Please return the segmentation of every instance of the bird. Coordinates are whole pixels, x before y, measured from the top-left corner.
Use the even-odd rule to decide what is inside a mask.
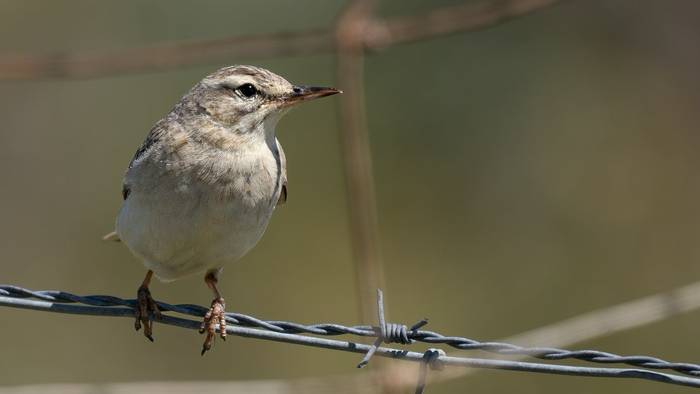
[[[200,334],[206,333],[201,355],[211,349],[218,329],[221,339],[226,340],[225,301],[217,285],[223,266],[238,260],[251,250],[261,238],[276,207],[286,202],[288,193],[285,154],[276,136],[276,126],[281,117],[297,104],[343,92],[335,88],[295,85],[278,75],[261,67],[245,65],[223,67],[208,75],[190,89],[163,118],[156,122],[131,160],[124,176],[122,190],[123,202],[116,219],[115,230],[103,238],[122,242],[147,268],[146,276],[138,288],[134,327],[152,341],[153,321],[162,317],[149,289],[153,274],[162,281],[169,282],[194,274],[204,274],[204,281],[215,296],[200,326]]]

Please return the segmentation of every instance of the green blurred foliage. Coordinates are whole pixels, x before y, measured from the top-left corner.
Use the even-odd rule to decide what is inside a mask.
[[[428,315],[433,330],[487,340],[517,333],[598,308],[683,285],[700,278],[699,137],[700,106],[699,3],[692,0],[593,0],[570,2],[481,32],[461,34],[383,50],[367,58],[367,102],[387,283],[386,296],[391,320],[411,321]],[[165,72],[92,79],[0,82],[0,182],[3,186],[0,232],[1,281],[31,288],[133,296],[145,270],[123,245],[101,242],[100,236],[111,230],[120,202],[121,175],[149,128],[202,76],[224,64],[247,63],[261,65],[300,83],[333,84],[334,58],[321,55],[262,60],[247,58]],[[225,270],[221,284],[229,309],[272,319],[355,323],[357,312],[334,99],[326,99],[295,110],[277,128],[289,162],[290,202],[276,213],[265,237],[251,254]],[[0,329],[0,384],[216,379],[227,380],[306,377],[353,373],[358,357],[346,354],[236,338],[217,345],[204,359],[198,356],[201,336],[157,324],[154,345],[133,331],[130,320],[65,316],[3,308]],[[4,0],[0,2],[0,52],[40,53],[63,50],[107,50],[178,40],[329,26],[342,6],[340,1],[72,1],[50,2]],[[643,382],[558,377],[494,371],[430,387],[430,393],[589,392],[681,393],[684,389]],[[627,354],[651,354],[672,360],[698,362],[700,342],[694,340],[700,314],[694,313],[579,345]],[[211,296],[198,276],[173,283],[153,285],[154,296],[172,302],[207,304]],[[410,14],[457,1],[432,2],[385,0],[379,9],[383,15]]]

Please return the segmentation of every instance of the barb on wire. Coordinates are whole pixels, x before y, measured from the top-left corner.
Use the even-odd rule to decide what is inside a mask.
[[[674,363],[647,356],[623,356],[592,350],[578,351],[544,348],[525,348],[503,343],[482,342],[460,337],[448,337],[431,331],[409,330],[406,334],[407,339],[429,343],[443,343],[459,349],[476,349],[503,354],[521,354],[548,360],[559,360],[567,358],[606,364],[621,363],[639,367],[672,370],[690,376],[684,376],[638,368],[587,367],[516,361],[433,355],[431,361],[443,365],[567,375],[642,379],[700,388],[700,365],[687,363]],[[335,340],[298,334],[333,336],[346,334],[364,337],[378,337],[380,329],[370,326],[347,326],[329,323],[309,325],[283,321],[268,321],[242,314],[228,313],[226,317],[231,324],[227,326],[227,333],[240,336],[366,354],[371,350],[373,346],[347,341]],[[10,285],[0,285],[0,305],[4,306],[62,313],[105,316],[133,317],[135,300],[127,300],[112,296],[80,296],[60,291],[33,291]],[[392,348],[376,347],[373,355],[424,363],[427,357],[422,353]],[[207,309],[201,306],[186,304],[175,305],[159,302],[162,312],[170,311],[197,317],[203,316]],[[160,323],[198,330],[201,322],[163,314]]]
[[[363,359],[357,366],[359,368],[366,366],[371,358],[382,343],[391,343],[410,344],[414,342],[409,336],[415,335],[416,331],[428,323],[428,319],[423,319],[415,323],[409,330],[405,325],[392,323],[386,323],[383,299],[383,292],[377,288],[377,303],[378,319],[379,325],[374,334],[377,338]]]

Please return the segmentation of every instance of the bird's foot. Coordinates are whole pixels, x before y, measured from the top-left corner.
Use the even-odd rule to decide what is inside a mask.
[[[202,348],[201,355],[203,355],[212,347],[216,334],[217,325],[218,327],[220,336],[222,340],[226,340],[226,331],[225,308],[224,298],[218,297],[212,301],[210,309],[205,315],[199,331],[201,334],[206,332],[207,334]]]
[[[152,315],[156,319],[160,319],[161,315],[160,311],[156,303],[153,299],[147,286],[139,286],[137,293],[137,307],[135,311],[135,321],[134,326],[136,331],[140,330],[143,324],[144,330],[144,334],[146,338],[153,342],[152,331],[153,320],[149,317]]]

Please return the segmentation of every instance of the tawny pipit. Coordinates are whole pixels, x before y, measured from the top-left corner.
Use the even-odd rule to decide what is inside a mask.
[[[296,86],[276,74],[261,68],[249,66],[233,66],[220,69],[196,84],[165,117],[155,124],[129,164],[123,183],[123,204],[116,220],[116,231],[106,237],[123,241],[133,253],[142,260],[148,272],[139,289],[135,328],[140,329],[143,323],[145,336],[152,341],[152,321],[149,314],[159,317],[159,311],[148,288],[153,273],[164,281],[171,281],[194,273],[206,273],[204,280],[215,296],[199,331],[207,334],[202,350],[202,355],[211,348],[218,325],[221,337],[225,339],[224,301],[217,287],[218,275],[225,264],[238,260],[256,244],[263,234],[274,209],[287,200],[287,183],[285,155],[275,135],[276,124],[289,108],[304,101],[341,92],[333,88]]]

